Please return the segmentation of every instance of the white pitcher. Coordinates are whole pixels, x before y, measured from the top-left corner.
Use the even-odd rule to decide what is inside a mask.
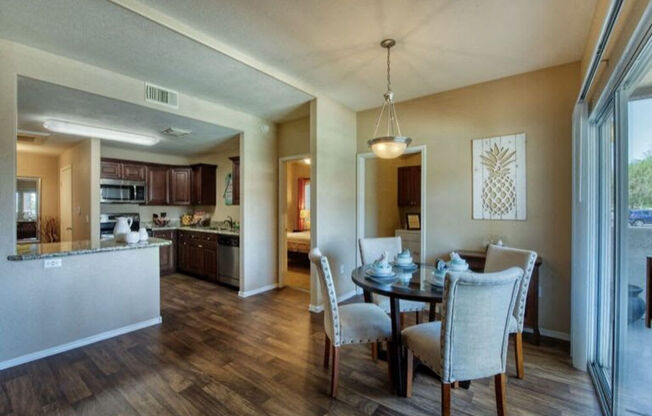
[[[116,217],[116,224],[113,231],[114,238],[116,242],[125,242],[127,233],[131,232],[132,218],[130,217]]]

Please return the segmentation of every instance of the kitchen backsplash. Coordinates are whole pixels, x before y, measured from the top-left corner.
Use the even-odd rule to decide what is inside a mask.
[[[123,204],[101,204],[101,214],[116,213],[131,213],[138,212],[142,221],[151,223],[153,214],[159,214],[164,211],[169,219],[178,222],[182,215],[188,213],[193,213],[197,211],[203,211],[207,214],[210,214],[212,222],[225,220],[228,215],[232,216],[234,221],[240,221],[239,215],[232,215],[236,213],[239,214],[239,210],[232,210],[230,214],[215,215],[215,207],[209,206],[158,206]]]

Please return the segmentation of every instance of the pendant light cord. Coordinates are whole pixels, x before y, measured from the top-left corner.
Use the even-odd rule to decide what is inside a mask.
[[[390,92],[391,92],[391,79],[390,74],[391,66],[390,53],[391,47],[388,47],[387,50],[387,91]]]

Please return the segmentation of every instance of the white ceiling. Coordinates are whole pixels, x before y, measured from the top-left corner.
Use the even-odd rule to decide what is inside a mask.
[[[18,83],[18,129],[33,131],[48,132],[42,125],[46,119],[57,119],[134,133],[144,134],[158,137],[162,140],[154,146],[142,146],[106,140],[112,147],[183,156],[192,156],[211,151],[218,145],[238,134],[236,130],[160,111],[147,107],[111,99],[104,97],[19,76]],[[59,153],[79,141],[80,137],[57,134],[46,138],[41,145],[20,146],[23,150],[38,151],[44,153]],[[159,133],[169,127],[191,131],[190,136],[174,137]]]
[[[319,91],[357,111],[380,105],[385,87],[385,53],[377,44],[385,37],[395,37],[399,43],[393,52],[393,87],[398,101],[578,60],[584,48],[596,0],[328,0],[221,1],[135,0],[1,0],[0,36],[165,86],[175,88],[274,120],[279,120],[310,99],[310,95],[225,55],[191,40],[152,21],[156,19],[181,23],[262,64],[272,73],[298,80],[312,92]],[[114,3],[118,2],[138,8],[144,5],[167,16],[161,17],[149,12],[147,19]]]
[[[587,38],[596,0],[348,0],[242,0],[234,1],[194,0],[191,7],[182,0],[140,0],[148,5],[287,73],[306,82],[353,109],[358,110],[380,106],[385,88],[385,52],[378,44],[383,38],[392,37],[399,42],[392,52],[393,87],[398,101],[552,66],[580,60]]]
[[[206,99],[271,120],[281,119],[313,97],[260,71],[202,45],[106,0],[0,0],[0,37],[65,56],[119,73],[166,87],[181,90],[190,95]]]

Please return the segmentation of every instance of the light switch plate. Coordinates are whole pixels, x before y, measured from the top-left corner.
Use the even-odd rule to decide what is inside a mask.
[[[45,259],[43,263],[45,269],[46,268],[58,268],[62,266],[62,259],[60,258],[53,258],[51,259]]]

